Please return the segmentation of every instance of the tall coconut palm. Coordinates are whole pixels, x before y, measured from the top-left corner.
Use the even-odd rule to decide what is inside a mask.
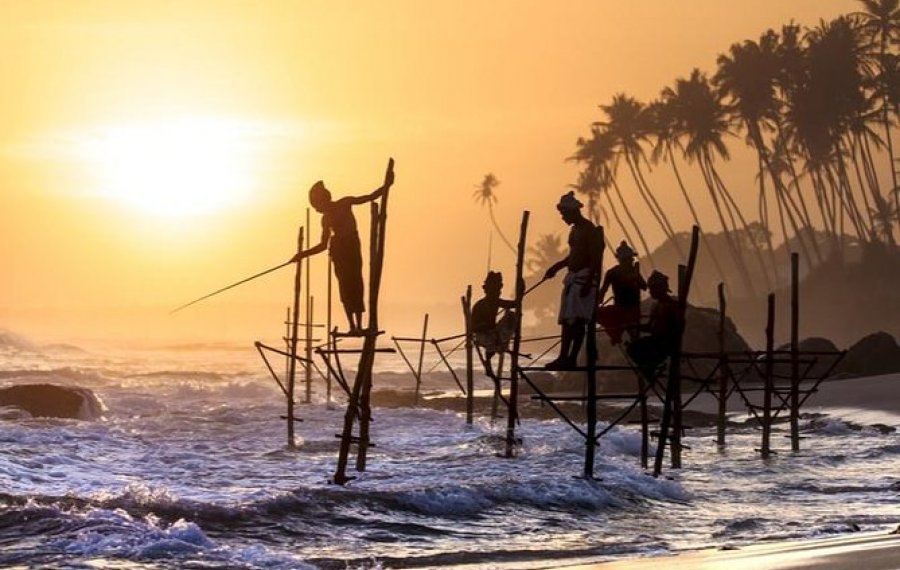
[[[672,101],[663,99],[649,103],[647,111],[651,119],[651,132],[657,138],[651,154],[651,160],[655,163],[665,160],[670,164],[682,195],[688,207],[695,225],[701,229],[701,238],[704,243],[704,251],[707,252],[722,282],[726,280],[725,274],[714,248],[710,247],[709,241],[706,233],[702,231],[702,225],[692,198],[686,187],[677,165],[674,149],[680,148],[677,130],[677,117],[672,105]]]
[[[641,164],[647,162],[642,145],[648,142],[650,122],[645,106],[632,97],[619,92],[614,97],[610,104],[600,106],[606,116],[606,121],[597,122],[614,142],[617,154],[624,159],[641,197],[660,227],[667,239],[671,240],[682,258],[684,257],[672,226],[665,211],[661,206],[650,188],[642,171]]]
[[[476,185],[476,189],[473,194],[474,199],[482,205],[488,207],[489,217],[493,225],[501,239],[514,255],[516,253],[516,249],[500,228],[495,218],[493,210],[493,205],[499,201],[494,191],[500,182],[493,173],[487,173],[484,177],[481,183]]]
[[[893,160],[893,146],[891,132],[891,109],[896,115],[896,100],[891,104],[891,71],[896,72],[897,55],[888,51],[891,47],[895,47],[900,39],[900,0],[859,0],[865,10],[860,13],[873,46],[877,46],[877,60],[879,71],[877,83],[878,93],[882,99],[881,114],[889,160]],[[890,166],[895,209],[900,210],[900,184],[898,184],[897,171],[892,162]]]
[[[662,97],[671,107],[675,123],[675,134],[680,139],[684,157],[690,162],[696,162],[699,168],[724,234],[728,246],[737,267],[747,294],[755,297],[755,289],[742,252],[738,247],[733,233],[736,229],[735,215],[740,218],[748,236],[749,231],[742,214],[719,176],[715,166],[714,157],[718,156],[726,159],[730,156],[723,139],[729,133],[729,119],[717,93],[713,90],[706,75],[695,69],[689,79],[677,79],[674,86],[663,90]],[[763,275],[768,279],[761,253],[755,248]]]
[[[784,240],[788,241],[788,231],[785,225],[785,217],[789,221],[808,267],[813,266],[810,254],[803,240],[798,220],[801,216],[798,207],[791,199],[777,171],[773,168],[769,149],[764,140],[763,130],[775,130],[773,125],[778,119],[779,102],[776,97],[776,85],[779,74],[777,50],[778,40],[774,32],[770,31],[762,36],[759,43],[748,40],[731,46],[728,54],[719,56],[717,72],[714,79],[717,86],[730,102],[728,108],[734,120],[746,130],[749,143],[756,150],[759,170],[759,187],[760,221],[766,229],[765,237],[776,280],[778,282],[778,267],[769,231],[768,204],[765,181],[767,175],[771,179]]]

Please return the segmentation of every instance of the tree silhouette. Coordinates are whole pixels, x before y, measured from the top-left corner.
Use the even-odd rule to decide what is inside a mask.
[[[498,200],[494,191],[501,182],[491,173],[487,173],[484,177],[481,183],[476,185],[476,189],[473,194],[474,199],[483,206],[487,206],[490,219],[499,236],[514,255],[516,253],[516,249],[508,239],[500,228],[495,218],[493,210],[493,206]]]

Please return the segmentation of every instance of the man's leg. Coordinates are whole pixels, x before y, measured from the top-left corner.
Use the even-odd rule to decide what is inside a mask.
[[[571,339],[571,352],[567,352],[567,359],[570,366],[576,366],[578,357],[585,337],[586,322],[578,320],[567,326],[571,329],[569,335]]]

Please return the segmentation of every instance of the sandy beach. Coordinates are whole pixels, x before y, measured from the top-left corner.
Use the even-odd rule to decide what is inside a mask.
[[[846,570],[850,569],[883,570],[895,570],[900,567],[900,534],[864,533],[827,539],[783,542],[754,545],[732,550],[704,550],[675,555],[616,561],[592,565],[568,566],[567,570],[640,570],[651,569],[738,570],[801,570]]]

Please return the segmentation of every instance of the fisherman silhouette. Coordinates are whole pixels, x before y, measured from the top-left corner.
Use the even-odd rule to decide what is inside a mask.
[[[648,289],[651,296],[656,302],[651,311],[648,323],[640,328],[649,334],[637,339],[628,346],[627,351],[632,360],[640,367],[645,377],[652,378],[658,368],[664,360],[672,355],[677,345],[678,338],[682,331],[684,324],[678,305],[678,301],[669,294],[670,291],[668,277],[660,272],[654,270],[647,280]]]
[[[610,338],[613,345],[620,344],[624,332],[628,331],[632,341],[636,337],[635,330],[640,320],[640,300],[641,290],[647,289],[647,284],[640,273],[639,264],[635,263],[635,251],[623,240],[614,252],[619,263],[608,270],[604,276],[598,296],[601,301],[611,286],[613,293],[613,306],[600,306],[597,310],[597,321],[604,329]]]
[[[560,307],[559,320],[561,327],[561,345],[559,357],[546,364],[545,368],[551,370],[562,370],[575,367],[584,338],[586,326],[595,312],[598,275],[602,246],[595,225],[581,214],[582,205],[571,191],[561,197],[557,207],[564,222],[571,226],[568,240],[569,255],[547,269],[544,279],[552,279],[560,269],[567,266],[568,272],[565,278]]]
[[[502,299],[501,294],[503,283],[502,273],[489,271],[482,285],[485,296],[474,304],[472,311],[472,331],[475,336],[475,342],[485,350],[485,365],[488,376],[494,377],[491,361],[494,355],[506,351],[508,343],[514,332],[515,323],[514,314],[511,310],[515,308],[515,301]],[[498,323],[497,316],[500,309],[506,309],[505,313]]]
[[[393,162],[391,161],[386,172],[383,185],[369,194],[361,196],[349,196],[333,200],[330,192],[321,180],[316,182],[309,190],[309,201],[313,208],[322,214],[322,236],[318,244],[295,255],[290,261],[296,262],[329,249],[338,283],[340,298],[345,310],[349,325],[349,334],[363,334],[362,315],[365,310],[361,247],[356,220],[352,211],[352,206],[366,203],[378,199],[394,182]]]

